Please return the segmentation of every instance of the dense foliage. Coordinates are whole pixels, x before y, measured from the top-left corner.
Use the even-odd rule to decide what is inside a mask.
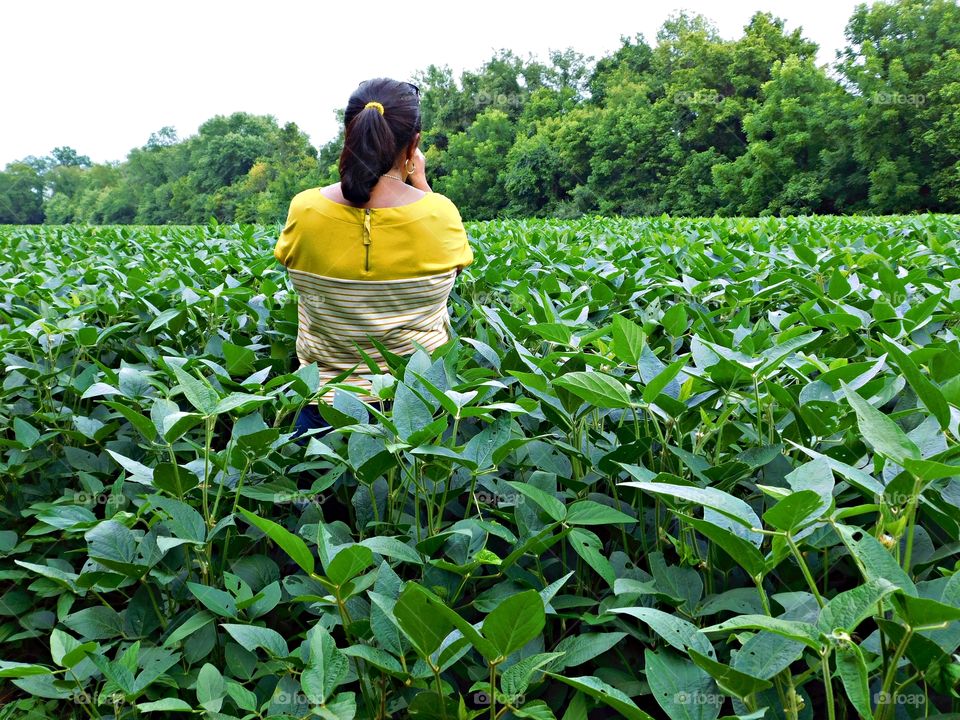
[[[617,51],[596,60],[571,49],[552,53],[546,62],[500,50],[479,71],[462,73],[458,83],[449,67],[430,66],[413,78],[423,90],[424,140],[432,186],[455,201],[465,219],[504,216],[576,216],[592,212],[629,215],[726,215],[939,212],[960,212],[960,9],[955,0],[898,0],[859,6],[846,26],[846,45],[832,67],[815,65],[817,46],[767,13],[756,13],[737,40],[724,40],[706,18],[681,14],[665,22],[652,47],[641,36],[623,37]],[[196,135],[179,142],[173,128],[164,128],[119,164],[94,165],[70,148],[57,148],[50,158],[31,157],[8,165],[0,175],[0,222],[186,223],[283,221],[290,197],[298,190],[336,181],[342,134],[317,150],[292,122],[280,128],[274,118],[240,113],[207,121]]]
[[[960,450],[959,217],[915,216],[883,218],[511,220],[468,225],[477,259],[460,277],[450,303],[456,337],[433,353],[389,358],[389,373],[375,372],[375,387],[394,404],[386,414],[365,406],[343,385],[319,386],[316,366],[292,367],[297,301],[271,251],[278,226],[0,228],[0,343],[4,368],[0,408],[0,690],[0,718],[262,718],[594,718],[773,719],[930,717],[960,709]],[[295,412],[320,392],[334,400],[323,412],[333,426],[299,445],[290,439]]]

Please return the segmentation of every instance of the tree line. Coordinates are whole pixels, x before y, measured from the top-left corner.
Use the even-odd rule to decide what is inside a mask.
[[[884,214],[918,212],[960,212],[960,6],[952,0],[899,0],[857,6],[845,28],[846,44],[831,65],[816,65],[817,45],[769,13],[756,12],[737,39],[725,40],[705,16],[680,12],[665,22],[650,45],[641,35],[621,36],[619,48],[598,60],[571,49],[552,51],[546,61],[501,49],[478,70],[462,72],[458,80],[448,66],[431,65],[411,78],[422,90],[423,144],[432,189],[453,199],[465,220],[515,216],[578,216],[586,213],[648,215]],[[293,122],[280,126],[274,117],[239,113],[211,118],[192,136],[180,140],[172,127],[161,128],[122,162],[95,164],[69,147],[8,164],[0,176],[0,223],[145,223],[282,222],[291,197],[301,190],[335,182],[343,129],[339,135],[317,149]]]

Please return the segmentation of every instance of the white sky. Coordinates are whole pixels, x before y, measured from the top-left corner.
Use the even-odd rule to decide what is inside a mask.
[[[68,145],[97,162],[124,159],[131,148],[144,145],[151,133],[169,124],[175,127],[180,139],[196,133],[199,124],[215,115],[240,111],[274,115],[281,124],[293,120],[319,146],[336,135],[335,108],[342,108],[360,80],[381,75],[403,80],[432,63],[451,66],[457,78],[462,69],[477,69],[500,47],[547,60],[547,50],[570,48],[597,58],[618,48],[620,36],[642,33],[652,45],[662,21],[681,8],[710,17],[724,38],[738,37],[754,11],[769,11],[820,45],[819,63],[831,63],[844,43],[843,28],[857,3],[853,0],[667,0],[663,2],[612,0],[532,2],[493,0],[471,4],[425,0],[408,3],[376,1],[359,2],[210,0],[114,1],[18,0],[0,3],[0,61],[4,107],[0,112],[0,167],[29,155],[46,156],[55,146]]]

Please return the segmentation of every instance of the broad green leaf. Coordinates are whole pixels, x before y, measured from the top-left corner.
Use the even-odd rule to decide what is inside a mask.
[[[263,649],[274,656],[282,658],[289,655],[286,640],[277,632],[268,628],[253,625],[231,624],[222,624],[221,627],[225,630],[245,649],[252,652],[259,648]]]
[[[333,557],[326,569],[326,576],[334,585],[341,586],[345,583],[373,565],[373,555],[371,549],[362,545],[356,544],[341,550]]]
[[[643,401],[647,403],[653,402],[658,396],[679,373],[686,366],[686,358],[680,358],[672,363],[647,384],[643,391],[642,396]]]
[[[771,526],[781,531],[792,532],[803,527],[816,518],[811,514],[821,506],[821,498],[817,493],[811,490],[800,490],[790,494],[780,500],[763,514],[763,519]]]
[[[715,652],[711,644],[696,626],[681,618],[666,612],[654,608],[642,607],[632,607],[630,608],[611,608],[609,612],[631,616],[645,623],[652,629],[666,642],[679,651],[684,652],[691,647],[710,657],[715,657]]]
[[[611,507],[589,500],[580,500],[567,507],[566,522],[575,525],[629,524],[637,522],[635,518]]]
[[[308,574],[313,574],[315,567],[314,556],[304,541],[278,524],[254,514],[243,508],[238,508],[239,512],[252,524],[261,530],[283,550]]]
[[[325,704],[345,678],[348,671],[347,657],[337,648],[334,639],[324,627],[318,624],[313,627],[308,635],[309,649],[309,661],[301,676],[301,684],[311,703]]]
[[[630,720],[655,720],[643,711],[625,694],[594,676],[567,677],[550,672],[545,674],[576,689],[600,701],[617,711],[621,717]]]
[[[714,720],[718,716],[723,699],[718,693],[715,683],[709,675],[690,661],[668,650],[654,651],[648,649],[644,651],[645,673],[653,697],[671,720]]]
[[[404,587],[393,609],[393,613],[402,631],[418,650],[421,656],[429,656],[437,649],[453,628],[453,624],[443,615],[434,611],[429,598],[423,588],[412,582],[408,582]]]
[[[221,709],[226,693],[225,683],[223,677],[217,668],[212,663],[205,663],[200,670],[196,682],[196,688],[197,698],[201,708],[209,712],[215,713]]]
[[[745,629],[765,630],[802,643],[818,652],[821,644],[820,633],[817,627],[809,623],[791,620],[787,620],[761,615],[748,614],[734,617],[723,622],[701,629],[705,634],[735,631]]]
[[[763,577],[767,570],[767,564],[764,557],[755,546],[726,529],[700,519],[681,515],[684,522],[689,524],[723,550],[753,578]]]
[[[910,356],[895,342],[881,336],[880,341],[895,360],[897,366],[917,395],[926,407],[937,419],[942,429],[946,430],[950,423],[950,408],[941,390],[921,372]]]
[[[163,711],[171,712],[176,711],[193,712],[192,706],[183,700],[175,698],[166,698],[161,700],[139,703],[136,706],[137,710],[145,713]]]
[[[612,348],[614,353],[620,361],[630,365],[637,365],[644,345],[644,334],[641,328],[635,323],[619,314],[613,316],[612,325]]]
[[[828,634],[838,629],[851,634],[862,621],[877,612],[877,603],[888,595],[897,591],[897,587],[883,578],[875,578],[865,584],[840,593],[830,600],[821,610],[817,625],[821,631]]]
[[[699,652],[693,648],[688,648],[688,653],[693,663],[709,674],[717,683],[721,690],[742,699],[771,687],[773,684],[767,680],[750,675],[718,661]]]
[[[911,627],[927,626],[945,624],[960,621],[960,608],[927,598],[916,597],[900,593],[892,598],[893,604],[897,614]]]
[[[7,661],[0,661],[0,678],[13,678],[50,674],[51,670],[44,666],[36,664]]]
[[[622,632],[605,632],[603,633],[585,633],[564,638],[556,645],[556,651],[562,657],[551,666],[557,670],[574,667],[594,659],[616,646],[627,634]]]
[[[853,641],[842,642],[835,651],[837,668],[848,699],[862,720],[873,720],[873,716],[866,663],[859,647]]]
[[[563,503],[554,496],[528,483],[508,480],[508,484],[533,502],[545,511],[549,517],[555,521],[561,521],[566,517],[567,510]]]
[[[615,573],[609,559],[604,556],[601,550],[602,546],[600,540],[595,534],[580,528],[575,528],[570,531],[568,536],[571,546],[578,555],[606,581],[612,589],[616,580]]]
[[[169,647],[186,638],[215,619],[213,614],[204,610],[191,615],[169,635],[163,644],[164,647]]]
[[[762,527],[760,520],[750,505],[736,497],[715,488],[701,488],[662,482],[652,482],[622,481],[618,486],[634,487],[653,494],[659,495],[669,502],[675,503],[679,501],[695,503],[709,507],[726,516],[736,521],[748,529],[754,529]]]
[[[236,619],[238,611],[234,597],[228,593],[215,587],[209,586],[194,582],[188,582],[187,585],[193,595],[206,607],[212,612],[222,617],[226,617]]]
[[[918,447],[894,421],[865,400],[841,380],[841,386],[848,401],[855,411],[858,419],[858,427],[862,435],[878,453],[898,464],[902,465],[905,458],[920,459],[921,455]]]
[[[553,384],[567,390],[579,398],[599,408],[629,408],[631,404],[629,390],[620,381],[604,373],[596,372],[574,371],[563,375],[553,380]]]
[[[867,582],[882,578],[911,596],[918,596],[916,586],[887,549],[873,536],[859,528],[836,524],[834,528],[849,551]]]
[[[215,413],[219,398],[217,393],[206,380],[199,379],[186,371],[178,365],[170,363],[170,366],[177,377],[186,398],[201,415],[209,416]]]
[[[484,620],[481,633],[497,648],[501,656],[505,658],[522,647],[542,631],[545,621],[544,604],[537,591],[527,590],[504,599]]]
[[[525,694],[534,675],[539,670],[564,657],[564,652],[554,652],[550,653],[542,653],[523,658],[514,663],[504,671],[501,677],[501,689],[508,696],[514,697]],[[621,637],[625,634],[613,633]]]

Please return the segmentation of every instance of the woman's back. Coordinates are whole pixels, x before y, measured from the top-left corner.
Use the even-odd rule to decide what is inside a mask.
[[[335,201],[326,192],[338,197],[338,186],[305,190],[292,199],[287,221],[273,254],[287,268],[299,298],[299,328],[296,349],[301,365],[317,362],[322,383],[360,364],[346,381],[370,393],[373,385],[361,375],[370,373],[355,345],[359,346],[386,371],[386,362],[369,337],[376,339],[394,354],[409,355],[415,351],[414,341],[431,351],[450,340],[450,323],[447,300],[458,271],[474,260],[458,209],[446,196],[428,191],[412,202],[388,207],[358,207]],[[384,199],[371,196],[368,206]]]

